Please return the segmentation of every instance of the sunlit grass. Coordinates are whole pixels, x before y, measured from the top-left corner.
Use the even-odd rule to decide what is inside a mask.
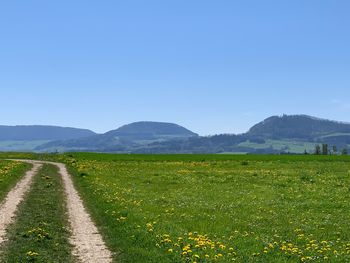
[[[0,160],[0,203],[5,198],[7,194],[10,190],[24,174],[26,170],[30,168],[30,165],[17,162],[8,161],[4,160]]]
[[[328,260],[336,263],[350,260],[350,213],[350,168],[348,159],[343,157],[320,158],[311,156],[266,156],[260,157],[248,156],[149,156],[151,157],[106,155],[78,154],[63,158],[72,168],[76,184],[112,250],[118,252],[117,258],[123,262],[297,262]]]

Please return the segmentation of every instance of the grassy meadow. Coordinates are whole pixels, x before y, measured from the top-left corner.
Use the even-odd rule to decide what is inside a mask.
[[[26,170],[30,169],[30,165],[28,164],[21,163],[3,160],[0,160],[0,204],[6,196],[9,191],[17,182],[24,174]]]
[[[265,156],[193,155],[122,155],[88,154],[81,153],[65,155],[57,157],[68,164],[76,185],[95,221],[103,234],[108,245],[115,253],[115,260],[121,262],[322,262],[350,262],[350,159],[346,157],[330,156]]]
[[[110,249],[114,252],[114,262],[284,262],[350,262],[350,158],[346,156],[276,155],[126,155],[80,153],[43,155],[24,153],[5,157],[53,160],[66,163],[74,181],[76,187]],[[14,238],[7,254],[17,258],[25,252],[32,251],[44,256],[54,253],[68,261],[75,260],[69,257],[68,232],[62,231],[67,224],[64,208],[52,200],[63,200],[61,183],[55,176],[56,171],[48,166],[35,180],[34,188],[19,211],[19,219],[10,232]],[[44,228],[35,222],[52,222],[52,237],[62,250],[56,251],[51,239],[45,240],[44,250],[40,251],[41,244],[32,243],[18,233],[24,233],[30,228]],[[35,254],[31,260],[39,262],[40,257]],[[1,160],[0,165],[15,165]],[[42,173],[48,174],[49,182],[45,178]],[[24,164],[18,169],[26,169]]]

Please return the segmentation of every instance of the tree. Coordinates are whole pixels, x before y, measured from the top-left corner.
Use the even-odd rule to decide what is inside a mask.
[[[322,144],[322,155],[328,155],[329,151],[328,153],[328,144]]]
[[[333,145],[332,150],[334,154],[337,154],[337,146],[335,145]]]
[[[347,148],[343,148],[342,153],[342,155],[348,155],[348,151]]]
[[[316,145],[315,148],[315,155],[320,155],[321,153],[321,149],[320,145]]]

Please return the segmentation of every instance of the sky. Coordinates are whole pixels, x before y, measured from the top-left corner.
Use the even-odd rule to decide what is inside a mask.
[[[0,1],[0,125],[41,124],[87,128],[102,133],[128,123],[142,120],[172,122],[182,125],[202,135],[245,132],[253,125],[272,115],[293,114],[306,114],[318,117],[350,122],[350,0],[296,0],[290,1],[252,0],[148,0],[54,1],[38,0],[22,1]]]

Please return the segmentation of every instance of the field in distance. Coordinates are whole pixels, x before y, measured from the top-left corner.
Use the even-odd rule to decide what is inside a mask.
[[[21,157],[53,159],[66,163],[72,174],[77,188],[110,249],[115,253],[115,260],[119,262],[315,262],[323,261],[334,262],[350,262],[350,159],[346,156],[341,156],[217,155],[123,155],[76,153],[72,154],[32,156],[26,153]]]

